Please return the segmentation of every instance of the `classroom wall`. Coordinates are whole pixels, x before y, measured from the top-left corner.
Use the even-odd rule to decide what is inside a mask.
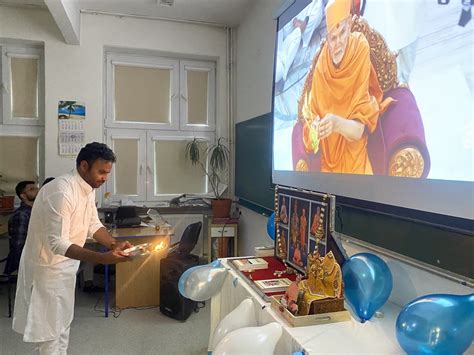
[[[193,57],[206,57],[217,60],[217,102],[216,113],[218,134],[226,136],[228,131],[226,76],[226,31],[222,28],[190,24],[91,14],[81,14],[81,42],[79,46],[66,44],[50,13],[46,10],[19,8],[7,6],[0,6],[0,39],[14,39],[44,42],[45,70],[45,176],[56,176],[68,171],[74,167],[74,159],[58,156],[57,137],[58,130],[57,117],[58,100],[72,100],[83,101],[86,106],[86,141],[104,141],[103,129],[104,107],[103,103],[104,87],[104,47],[107,46],[175,53]]]
[[[261,115],[271,111],[272,101],[273,59],[275,44],[276,22],[272,17],[272,12],[280,6],[281,0],[261,0],[253,2],[252,8],[248,11],[246,16],[237,29],[234,50],[234,122],[238,123]],[[255,246],[271,245],[273,241],[269,238],[266,232],[267,217],[258,214],[247,208],[243,208],[239,228],[239,255],[253,255]]]

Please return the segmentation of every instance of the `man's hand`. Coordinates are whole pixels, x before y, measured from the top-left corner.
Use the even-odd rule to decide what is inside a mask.
[[[122,251],[129,248],[133,247],[133,245],[128,241],[115,241],[117,242],[113,242],[110,249],[113,250],[117,250]]]
[[[333,133],[338,131],[339,124],[341,119],[339,116],[329,113],[319,122],[319,139],[323,139],[326,138]]]
[[[130,257],[129,257],[120,250],[115,249],[108,252],[102,254],[101,263],[104,264],[115,264],[123,262],[130,260]]]

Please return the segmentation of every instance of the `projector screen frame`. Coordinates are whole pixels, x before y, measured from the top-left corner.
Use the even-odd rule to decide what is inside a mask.
[[[380,202],[366,201],[362,200],[351,192],[351,185],[355,184],[362,185],[373,193],[371,183],[364,183],[359,181],[368,176],[324,173],[317,173],[334,182],[345,184],[344,196],[340,191],[335,191],[332,185],[327,188],[314,183],[314,175],[300,173],[293,171],[276,171],[272,153],[272,183],[336,195],[336,232],[346,233],[347,227],[343,230],[337,229],[339,216],[341,209],[353,211],[359,210],[381,220],[393,218],[396,226],[398,221],[405,225],[404,236],[398,242],[405,243],[417,235],[409,233],[409,229],[418,229],[420,225],[428,235],[424,240],[439,239],[441,231],[443,241],[437,241],[438,245],[450,241],[444,246],[453,249],[451,259],[447,260],[443,252],[436,248],[432,250],[428,245],[423,248],[411,243],[406,246],[408,253],[400,252],[388,245],[395,241],[391,240],[369,241],[360,235],[350,235],[350,237],[380,249],[406,256],[425,264],[434,266],[434,269],[446,270],[447,274],[460,275],[462,280],[466,278],[472,283],[474,279],[474,270],[470,266],[471,260],[462,256],[455,257],[474,246],[474,191],[472,182],[458,182],[459,186],[453,190],[443,186],[446,180],[426,179],[421,181],[430,183],[424,187],[419,187],[420,180],[409,178],[401,178],[386,176],[377,176],[386,182],[397,178],[401,193],[395,197],[401,200],[406,194],[415,193],[421,196],[431,196],[436,189],[440,192],[437,199],[431,198],[423,204],[425,211],[419,210],[420,208],[402,200],[399,206],[386,203],[387,199],[382,196]],[[294,7],[300,5],[300,9],[309,4],[311,0],[303,0],[298,3],[290,0],[285,2],[281,7],[287,7],[275,13],[281,13],[280,17],[276,18],[277,22],[275,37],[274,64],[273,71],[271,113],[275,112],[275,64],[278,47],[277,33],[285,24],[280,20],[286,16],[287,23],[292,17],[288,13],[299,13]],[[451,206],[465,211],[458,216],[452,213]],[[344,182],[344,177],[354,180]],[[432,208],[437,204],[442,206],[439,208]],[[406,190],[409,186],[416,191]],[[273,144],[275,144],[275,136],[273,131]],[[461,243],[456,242],[457,238],[462,239]]]
[[[272,154],[272,182],[277,185],[282,185],[322,192],[353,199],[370,201],[376,203],[468,220],[474,220],[474,181],[454,181],[426,178],[422,179],[386,176],[372,176],[352,174],[340,174],[315,172],[305,173],[293,171],[275,170],[274,154]],[[278,50],[278,32],[303,9],[310,4],[312,0],[293,1],[287,0],[274,12],[274,16],[278,15],[276,27],[272,90],[272,113],[275,113],[275,83],[276,61]],[[275,132],[273,132],[273,146],[275,146]]]

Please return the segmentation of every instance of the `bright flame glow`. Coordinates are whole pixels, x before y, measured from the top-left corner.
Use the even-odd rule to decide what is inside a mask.
[[[154,252],[158,252],[166,248],[167,247],[167,243],[164,241],[160,241],[162,242],[157,243],[153,249]]]

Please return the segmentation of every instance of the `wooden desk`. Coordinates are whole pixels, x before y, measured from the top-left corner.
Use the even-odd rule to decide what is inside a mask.
[[[135,307],[158,306],[160,294],[160,260],[167,256],[168,248],[165,248],[163,251],[155,253],[149,256],[122,263],[116,264],[116,306],[120,308]],[[121,228],[112,230],[111,233],[114,238],[124,240],[128,240],[131,244],[136,245],[144,243],[158,243],[165,240],[169,245],[169,240],[173,233],[164,234],[153,227],[140,227],[138,228]],[[108,317],[109,292],[108,285],[109,266],[105,264],[105,316]]]

